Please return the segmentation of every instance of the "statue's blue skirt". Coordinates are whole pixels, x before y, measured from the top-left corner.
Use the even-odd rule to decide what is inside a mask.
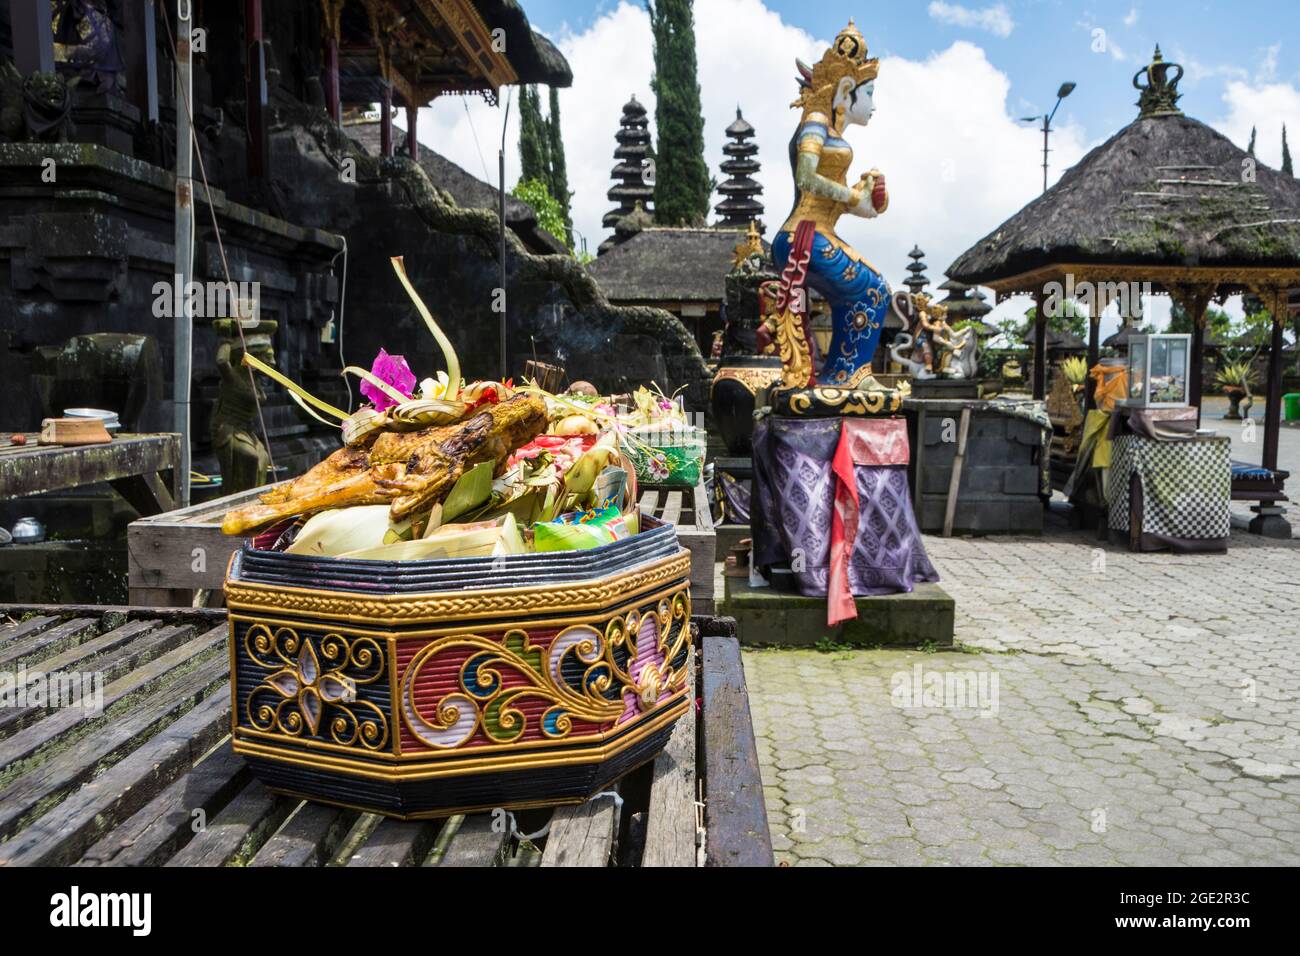
[[[869,368],[880,338],[889,307],[890,289],[883,277],[868,265],[853,258],[818,231],[814,236],[807,283],[827,300],[832,310],[833,335],[823,367],[817,377],[819,384],[835,386],[853,386],[859,370]],[[793,232],[779,232],[772,242],[772,251],[777,271],[783,270],[788,260],[793,240]]]

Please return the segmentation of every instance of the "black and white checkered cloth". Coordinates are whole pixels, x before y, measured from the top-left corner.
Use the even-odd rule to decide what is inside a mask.
[[[1142,529],[1144,533],[1174,538],[1215,540],[1229,538],[1231,526],[1230,512],[1231,486],[1230,441],[1225,437],[1198,438],[1182,441],[1158,441],[1138,435],[1128,434],[1115,437],[1112,463],[1107,482],[1109,527],[1116,531],[1128,533],[1130,475],[1136,470],[1143,489]]]

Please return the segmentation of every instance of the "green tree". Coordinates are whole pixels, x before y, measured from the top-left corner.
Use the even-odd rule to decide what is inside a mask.
[[[1085,308],[1072,299],[1064,299],[1059,309],[1055,310],[1049,309],[1047,324],[1048,328],[1056,333],[1069,332],[1086,340],[1088,335],[1088,314]],[[1023,338],[1036,323],[1037,307],[1031,307],[1026,314],[1025,320],[1018,324],[1018,338]],[[1051,314],[1054,310],[1058,314]]]
[[[1295,176],[1294,171],[1291,153],[1290,153],[1286,126],[1284,123],[1282,133],[1282,163],[1281,170],[1284,174]]]
[[[511,191],[511,195],[529,204],[536,213],[539,225],[554,236],[561,239],[565,234],[565,222],[563,209],[558,201],[550,194],[548,185],[541,179],[520,180]]]
[[[1213,337],[1225,342],[1232,334],[1233,323],[1230,315],[1224,310],[1211,306],[1206,310],[1206,321],[1207,337]],[[1172,306],[1170,320],[1166,331],[1170,333],[1193,334],[1193,321],[1181,304],[1175,302]]]
[[[1247,152],[1251,157],[1255,156],[1257,133],[1257,128],[1252,125],[1252,130]]]
[[[692,0],[646,0],[654,41],[655,72],[651,84],[656,100],[656,121],[658,141],[655,175],[654,216],[659,225],[674,225],[703,222],[708,212],[713,185],[704,156],[703,118],[698,81]]]
[[[523,86],[520,95],[520,121],[519,144],[521,167],[521,181],[539,180],[545,183],[550,181],[549,137],[547,128],[540,111],[540,101],[535,86]]]
[[[547,121],[547,134],[550,163],[549,180],[551,196],[562,206],[565,225],[563,238],[569,248],[573,248],[571,205],[572,194],[568,185],[566,160],[560,122],[560,110],[558,92],[555,87],[551,87],[549,95],[549,113]]]

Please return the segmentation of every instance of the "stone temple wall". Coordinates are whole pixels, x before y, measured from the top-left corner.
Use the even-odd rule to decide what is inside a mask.
[[[494,210],[460,208],[407,156],[379,159],[368,155],[316,111],[305,107],[292,115],[282,109],[273,138],[278,181],[297,222],[345,235],[349,251],[347,304],[343,332],[348,362],[367,365],[380,346],[407,356],[418,376],[427,375],[439,364],[431,337],[392,272],[388,258],[401,254],[414,284],[456,345],[466,377],[496,377],[500,374],[498,290],[500,286],[498,221]],[[612,306],[582,265],[567,256],[540,256],[530,253],[512,232],[506,231],[507,374],[519,377],[526,361],[533,358],[565,365],[570,380],[587,379],[603,390],[620,390],[654,380],[668,393],[685,385],[692,408],[703,409],[707,396],[707,371],[695,341],[671,314],[661,310]],[[355,176],[340,174],[355,163]]]

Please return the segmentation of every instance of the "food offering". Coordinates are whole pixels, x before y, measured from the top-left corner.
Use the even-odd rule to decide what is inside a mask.
[[[314,468],[225,516],[224,531],[248,539],[232,559],[225,589],[230,618],[234,747],[263,782],[277,791],[409,819],[473,810],[579,802],[659,752],[689,702],[686,664],[690,632],[689,553],[679,546],[674,528],[636,512],[637,476],[625,449],[637,446],[632,416],[594,396],[555,396],[532,383],[463,382],[455,352],[395,258],[394,267],[438,345],[447,368],[421,382],[403,357],[381,352],[368,371],[352,367],[368,403],[352,414],[321,401],[250,355],[244,361],[282,383],[306,410],[340,428],[343,445]]]

